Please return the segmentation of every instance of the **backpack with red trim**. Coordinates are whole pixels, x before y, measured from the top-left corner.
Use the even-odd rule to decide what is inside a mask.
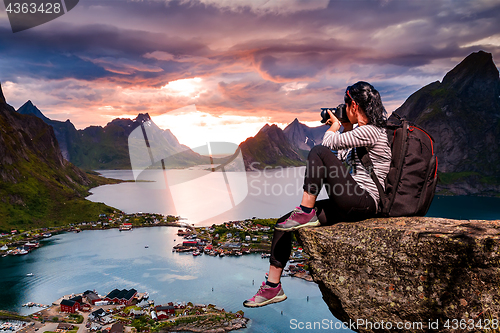
[[[357,148],[357,153],[362,163],[370,172],[371,176],[378,188],[380,197],[379,210],[379,215],[388,217],[407,216],[424,216],[427,212],[434,196],[437,183],[437,171],[438,163],[434,148],[434,139],[423,129],[394,114],[388,121],[387,133],[392,153],[392,157],[389,171],[385,180],[385,191],[382,187],[373,170],[373,165],[365,148]]]

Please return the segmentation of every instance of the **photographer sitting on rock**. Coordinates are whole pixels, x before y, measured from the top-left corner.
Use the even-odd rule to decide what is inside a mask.
[[[354,148],[365,146],[373,163],[375,173],[382,185],[389,170],[391,159],[391,151],[386,134],[386,112],[379,93],[370,83],[360,81],[346,89],[344,98],[346,106],[338,106],[345,109],[345,116],[339,116],[342,122],[329,110],[326,124],[331,126],[324,135],[322,144],[312,148],[308,156],[301,204],[291,212],[280,218],[276,224],[271,248],[270,267],[267,280],[253,297],[243,302],[245,307],[258,307],[286,300],[280,281],[281,275],[291,253],[291,231],[306,227],[315,227],[321,225],[330,225],[340,222],[358,221],[373,217],[378,210],[379,196],[377,188],[370,176],[370,172],[363,166]],[[324,185],[329,199],[316,201],[318,195]],[[338,132],[343,125],[344,129],[342,133]],[[352,124],[359,124],[355,129]]]

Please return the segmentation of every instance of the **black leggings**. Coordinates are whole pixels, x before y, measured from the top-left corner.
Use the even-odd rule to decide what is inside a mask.
[[[376,214],[376,208],[374,200],[365,190],[360,187],[348,172],[346,168],[333,152],[329,148],[319,145],[312,148],[308,157],[304,182],[304,191],[317,196],[324,185],[329,199],[321,200],[317,201],[315,205],[320,223],[325,226],[334,224],[340,222],[353,222],[363,220],[372,217]],[[285,267],[291,253],[291,232],[278,231],[275,228],[271,248],[271,254],[270,261],[271,265],[282,268]],[[279,218],[278,223],[282,222],[290,216],[291,212]]]

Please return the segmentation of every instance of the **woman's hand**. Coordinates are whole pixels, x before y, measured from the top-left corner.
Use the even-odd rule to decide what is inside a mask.
[[[340,128],[342,124],[340,122],[333,114],[330,110],[327,110],[328,113],[330,118],[324,123],[331,126],[330,127],[328,130],[328,131],[337,132]]]

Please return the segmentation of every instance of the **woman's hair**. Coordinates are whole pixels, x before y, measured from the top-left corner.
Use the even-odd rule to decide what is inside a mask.
[[[387,126],[387,113],[383,105],[379,92],[370,84],[366,82],[360,81],[351,86],[347,87],[344,99],[346,104],[351,104],[353,100],[358,104],[365,113],[371,124],[382,128]]]

